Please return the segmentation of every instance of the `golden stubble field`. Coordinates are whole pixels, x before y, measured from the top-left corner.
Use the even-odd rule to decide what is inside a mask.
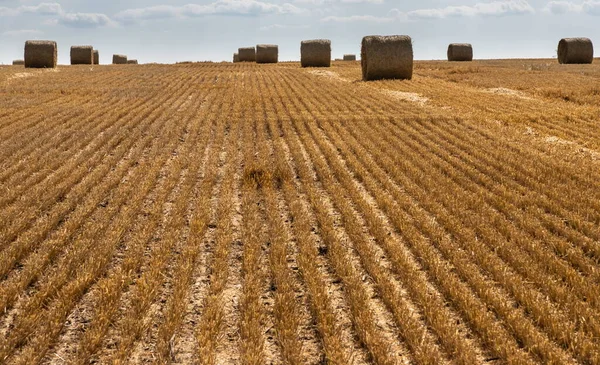
[[[566,66],[551,60],[513,60],[464,63],[416,62],[414,80],[362,83],[359,62],[335,62],[330,69],[301,69],[298,64],[205,64],[61,67],[53,71],[0,67],[0,364],[168,363],[181,364],[459,364],[600,363],[600,65]]]

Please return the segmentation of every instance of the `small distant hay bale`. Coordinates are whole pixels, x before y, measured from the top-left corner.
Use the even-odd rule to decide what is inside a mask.
[[[413,71],[413,52],[412,41],[409,36],[397,35],[392,36],[367,36],[363,38],[361,50],[361,61],[363,80],[396,79],[411,79]]]
[[[132,60],[127,60],[126,64],[127,63],[128,64],[132,64],[137,65],[138,63],[139,62],[135,59],[130,59]]]
[[[99,65],[99,52],[98,50],[94,50],[93,53],[93,64],[95,65]]]
[[[278,46],[276,45],[264,44],[260,44],[256,46],[256,63],[278,63]]]
[[[256,51],[255,47],[244,47],[238,49],[238,54],[240,63],[241,62],[255,62],[256,60]]]
[[[316,40],[306,40],[301,42],[301,67],[331,67],[331,41],[324,39],[318,39]]]
[[[233,63],[237,63],[240,62],[239,53],[234,53],[233,56]]]
[[[126,55],[122,55],[114,54],[113,57],[113,64],[127,64],[127,62],[128,60]]]
[[[564,38],[559,41],[558,50],[558,60],[560,64],[591,64],[593,61],[594,54],[592,41],[588,38]]]
[[[356,55],[354,54],[344,54],[343,57],[343,61],[356,61]]]
[[[463,43],[453,43],[448,46],[447,55],[449,61],[473,61],[473,49],[471,44]]]
[[[55,68],[57,64],[57,43],[53,41],[26,41],[25,45],[24,60],[26,68]]]
[[[13,60],[12,65],[17,66],[23,66],[25,63],[25,61],[23,60]]]
[[[89,65],[93,64],[93,47],[88,45],[83,46],[72,46],[70,51],[71,65]]]

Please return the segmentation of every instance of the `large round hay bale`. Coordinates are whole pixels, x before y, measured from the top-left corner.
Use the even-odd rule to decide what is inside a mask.
[[[242,62],[255,62],[256,60],[256,51],[255,47],[244,47],[238,49],[239,61]]]
[[[473,61],[473,49],[471,44],[463,43],[453,43],[448,46],[447,55],[449,61]]]
[[[12,65],[17,66],[23,66],[25,64],[24,60],[13,60]]]
[[[130,59],[132,60],[127,60],[127,62],[125,63],[130,64],[137,65],[138,63],[139,62],[135,59]]]
[[[301,67],[331,67],[331,41],[324,39],[317,39],[315,40],[306,40],[301,42]]]
[[[239,53],[234,53],[233,56],[233,63],[237,63],[240,62],[239,55]]]
[[[367,36],[363,38],[361,50],[361,61],[363,80],[396,79],[411,79],[413,71],[413,54],[412,41],[410,36],[398,35],[392,36]]]
[[[94,50],[93,53],[93,64],[95,65],[99,65],[99,52],[98,50]]]
[[[94,60],[93,53],[93,47],[88,45],[82,46],[72,46],[70,51],[71,65],[92,65]]]
[[[278,63],[278,46],[276,45],[264,44],[260,44],[256,46],[256,63]]]
[[[26,41],[25,45],[24,56],[25,68],[55,68],[57,64],[57,43],[53,41],[44,41],[34,40],[32,41]]]
[[[126,55],[122,55],[114,54],[113,57],[113,64],[127,64],[127,62],[128,60]]]
[[[343,61],[356,61],[356,55],[354,54],[344,54],[343,57]]]
[[[591,64],[593,61],[594,54],[592,41],[588,38],[564,38],[559,41],[558,50],[558,60],[560,64]]]

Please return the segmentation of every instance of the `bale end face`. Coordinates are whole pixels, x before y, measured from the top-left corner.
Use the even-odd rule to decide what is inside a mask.
[[[448,61],[456,61],[467,62],[473,60],[473,51],[472,44],[460,43],[449,44],[447,52]]]
[[[93,64],[95,65],[99,65],[99,52],[98,50],[94,50],[93,53]]]
[[[93,64],[94,59],[93,46],[72,46],[70,51],[71,65],[89,65]]]
[[[318,39],[320,40],[309,40],[301,42],[301,67],[331,67],[331,40]]]
[[[113,64],[127,64],[127,56],[125,55],[113,55]]]
[[[363,80],[398,79],[411,79],[413,71],[413,54],[412,41],[409,36],[397,36],[368,36],[363,38],[361,50],[361,61]]]
[[[233,63],[237,63],[240,62],[239,53],[234,53],[233,56]]]
[[[53,41],[26,41],[24,53],[24,63],[26,68],[55,68],[57,64],[57,43]]]
[[[588,38],[564,38],[559,41],[558,50],[558,62],[561,64],[591,64],[593,61],[594,54],[592,41]]]
[[[343,61],[356,61],[356,55],[354,54],[347,54],[343,55]]]
[[[255,47],[244,47],[238,49],[238,54],[240,63],[241,62],[255,62],[256,60],[256,51]]]
[[[256,63],[278,63],[278,47],[279,46],[275,45],[260,44],[256,46]]]

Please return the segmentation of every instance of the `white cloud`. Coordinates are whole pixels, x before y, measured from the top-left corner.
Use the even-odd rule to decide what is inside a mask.
[[[24,29],[20,30],[16,30],[6,31],[2,33],[3,36],[7,36],[11,37],[13,36],[18,37],[28,35],[39,35],[44,33],[40,31],[32,29]]]
[[[113,25],[112,21],[109,17],[104,14],[94,13],[63,13],[58,19],[58,23],[69,27],[78,28],[94,28]]]
[[[333,4],[337,3],[348,4],[384,4],[386,0],[294,0],[295,3],[304,4],[320,5],[325,4]]]
[[[179,6],[164,5],[133,9],[124,10],[116,14],[115,18],[120,21],[126,23],[130,23],[139,21],[160,19],[194,17],[210,15],[224,15],[255,16],[263,14],[299,14],[305,11],[289,3],[279,5],[255,0],[218,0],[214,2],[206,5],[190,4]]]
[[[519,15],[521,14],[534,13],[535,11],[531,5],[525,0],[511,0],[507,1],[495,1],[488,3],[477,3],[472,6],[450,6],[443,8],[414,10],[406,13],[409,18],[422,19],[438,18],[457,17],[490,16]]]
[[[266,31],[284,29],[306,29],[310,27],[307,25],[293,25],[277,24],[273,24],[271,25],[259,27],[261,31]]]
[[[576,3],[568,1],[550,1],[544,9],[547,12],[554,14],[579,13],[584,13],[584,14],[600,16],[600,1],[591,0],[587,0],[582,3]]]
[[[529,13],[535,13],[534,9],[526,0],[508,0],[504,1],[495,1],[487,3],[477,3],[472,6],[451,6],[440,8],[421,9],[405,12],[393,8],[386,16],[381,17],[366,15],[344,17],[330,16],[323,18],[322,21],[345,22],[377,22],[382,23],[387,22],[426,19],[439,19],[451,17],[499,16],[528,14]]]
[[[32,13],[42,15],[59,15],[63,13],[61,5],[57,3],[42,3],[35,6],[19,6],[16,10],[19,14],[26,13]]]
[[[339,22],[343,23],[356,22],[366,22],[381,23],[385,23],[392,22],[398,19],[394,17],[381,17],[369,15],[354,15],[352,16],[341,17],[339,16],[328,16],[321,19],[321,21],[326,22]]]
[[[68,27],[83,28],[92,28],[111,25],[114,24],[107,15],[96,13],[77,13],[65,12],[59,3],[41,3],[38,5],[25,5],[14,8],[0,7],[0,16],[17,16],[23,14],[33,14],[52,17],[42,22],[45,25],[55,25],[60,24]]]

